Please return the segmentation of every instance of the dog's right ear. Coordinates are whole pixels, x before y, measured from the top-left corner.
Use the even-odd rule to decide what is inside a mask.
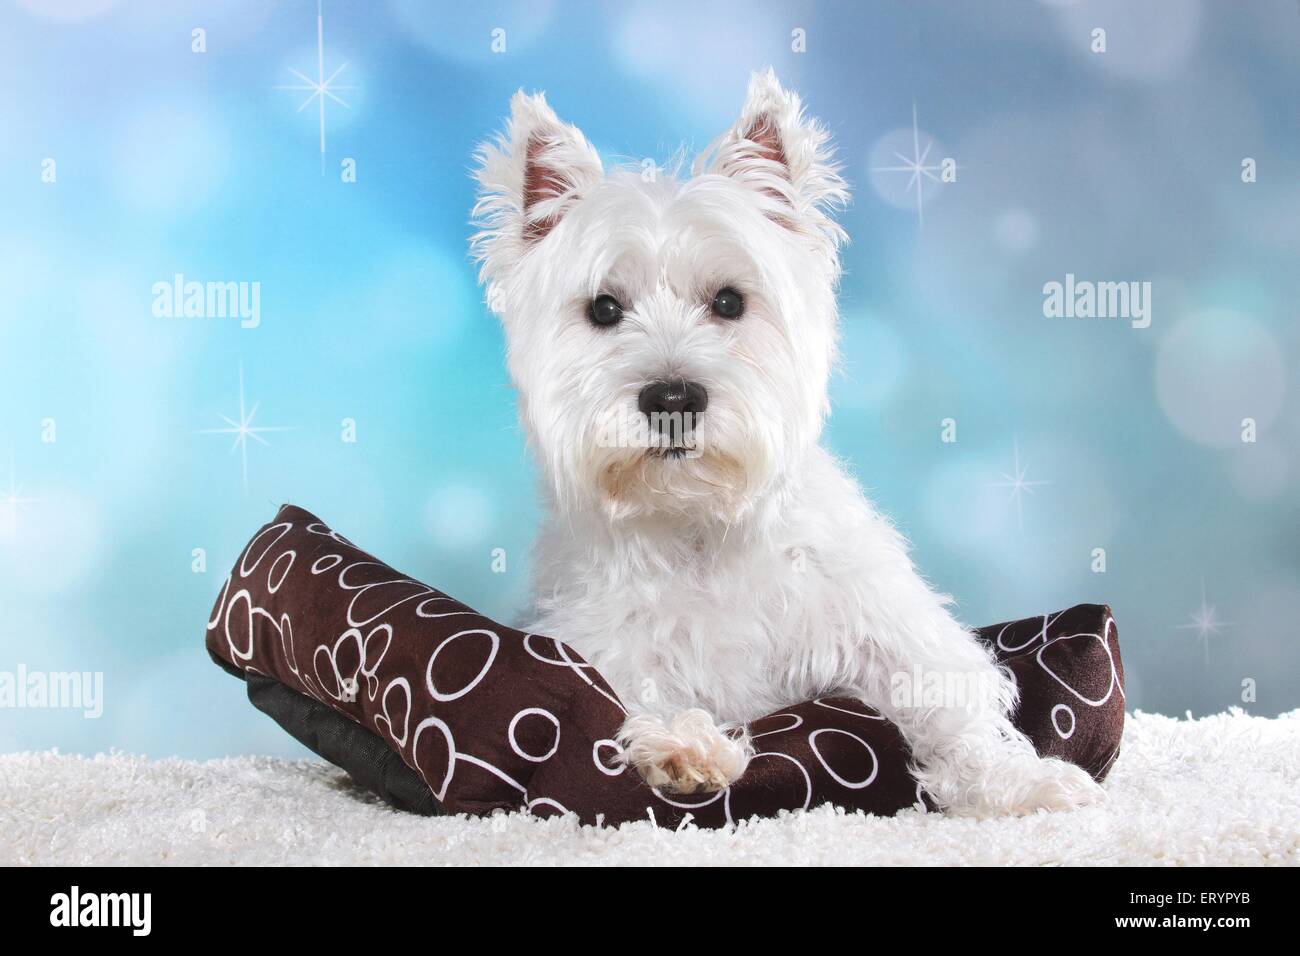
[[[599,155],[576,127],[560,122],[541,93],[529,96],[520,90],[511,99],[511,113],[505,132],[479,148],[476,155],[479,192],[472,219],[479,229],[470,242],[473,254],[481,264],[481,278],[490,284],[501,281],[512,265],[555,227],[571,204],[604,177]]]

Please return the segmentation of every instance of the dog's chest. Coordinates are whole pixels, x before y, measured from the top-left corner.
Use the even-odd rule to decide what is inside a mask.
[[[709,562],[697,556],[616,573],[589,574],[574,568],[575,585],[541,606],[545,626],[571,644],[603,673],[630,708],[670,713],[688,707],[703,706],[721,720],[748,720],[780,706],[804,691],[817,692],[818,676],[808,670],[807,662],[821,657],[814,645],[832,637],[814,625],[821,614],[817,604],[825,589],[817,566],[805,548],[752,550],[725,562]]]

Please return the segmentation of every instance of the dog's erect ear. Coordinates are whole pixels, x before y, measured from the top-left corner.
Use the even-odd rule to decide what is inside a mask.
[[[505,132],[478,150],[476,175],[480,188],[473,216],[480,230],[472,239],[472,250],[482,265],[483,277],[491,281],[501,278],[502,270],[525,253],[530,245],[543,239],[560,220],[568,206],[586,190],[601,180],[603,172],[599,156],[576,127],[561,122],[546,102],[543,94],[526,95],[521,89],[511,99],[511,113]]]
[[[832,249],[845,240],[845,233],[829,215],[848,201],[848,190],[830,146],[828,132],[817,121],[805,116],[798,96],[783,89],[771,69],[752,74],[741,117],[695,161],[694,173],[726,175],[752,189],[772,219],[828,243]]]

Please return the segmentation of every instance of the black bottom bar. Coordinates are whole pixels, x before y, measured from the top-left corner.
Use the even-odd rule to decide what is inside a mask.
[[[752,918],[820,914],[818,936],[880,940],[881,925],[888,924],[890,938],[914,936],[915,945],[967,938],[1017,949],[1035,939],[1037,949],[1105,937],[1200,937],[1226,943],[1251,930],[1288,930],[1294,872],[1281,869],[1125,869],[867,870],[805,877],[740,870],[729,876],[678,869],[655,882],[660,888],[646,900],[647,913],[633,913],[639,895],[607,875],[549,873],[541,883],[526,874],[474,871],[413,873],[403,869],[244,869],[237,872],[193,869],[36,869],[20,875],[0,898],[0,911],[8,938],[77,934],[83,943],[101,937],[247,945],[254,938],[260,948],[281,938],[298,948],[315,941],[337,952],[341,944],[374,942],[426,922],[449,923],[462,912],[477,914],[469,923],[487,927],[499,948],[501,927],[555,942],[556,917],[586,923],[596,938],[607,931],[622,939],[626,928],[651,918],[662,932],[683,933],[683,919],[719,940]]]

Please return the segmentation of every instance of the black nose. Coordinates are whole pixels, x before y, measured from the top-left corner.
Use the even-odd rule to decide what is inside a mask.
[[[638,408],[660,432],[665,431],[670,427],[674,416],[684,413],[692,417],[686,424],[693,428],[694,422],[707,407],[708,395],[704,387],[696,383],[678,380],[665,382],[653,382],[644,387],[639,394]]]

